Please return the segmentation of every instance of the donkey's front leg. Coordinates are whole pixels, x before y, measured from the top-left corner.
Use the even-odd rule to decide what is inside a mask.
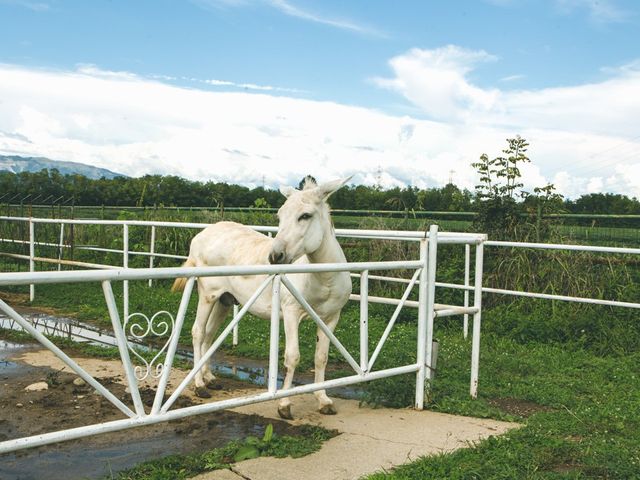
[[[317,333],[317,340],[315,356],[315,383],[319,383],[325,381],[325,371],[328,359],[328,351],[330,344],[330,340],[319,327]],[[319,390],[314,392],[319,404],[319,411],[323,414],[332,415],[337,413],[332,400],[327,395],[325,390]],[[334,331],[339,319],[340,313],[328,318],[325,323],[331,332]]]
[[[286,372],[282,388],[284,390],[291,388],[295,370],[299,362],[300,357],[299,346],[299,339],[298,335],[299,325],[302,315],[298,310],[289,310],[283,309],[285,336],[285,350],[284,363],[286,368]],[[291,412],[291,402],[289,397],[283,397],[278,404],[278,413],[281,418],[286,419],[293,419]]]

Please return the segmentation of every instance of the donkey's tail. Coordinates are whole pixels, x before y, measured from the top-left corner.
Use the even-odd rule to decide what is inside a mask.
[[[172,286],[171,291],[176,292],[184,290],[187,280],[185,276],[180,278],[176,278]],[[192,267],[197,266],[195,262],[190,256],[183,265],[183,267]]]

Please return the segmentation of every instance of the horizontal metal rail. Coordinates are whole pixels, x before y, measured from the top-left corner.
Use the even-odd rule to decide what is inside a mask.
[[[58,219],[0,216],[0,220],[20,221],[47,224],[101,225],[151,226],[177,228],[195,228],[200,229],[208,227],[210,223],[180,222],[148,221],[134,220],[107,220],[85,219]],[[349,229],[336,229],[335,234],[340,237],[373,239],[382,237],[395,240],[418,240],[428,238],[428,232],[422,231],[369,230]],[[445,232],[438,232],[439,243],[467,244],[484,242],[488,237],[484,234]],[[277,233],[279,227],[263,226],[247,226],[257,231],[271,233]]]
[[[478,312],[478,309],[474,307],[464,307],[444,304],[434,303],[434,317],[440,317],[467,314],[474,314]],[[369,303],[376,303],[396,306],[401,304],[408,307],[415,308],[419,308],[419,301],[405,300],[387,297],[371,296],[367,296]],[[360,301],[362,297],[357,294],[351,294],[349,300]]]
[[[610,306],[640,309],[640,303],[617,301],[611,300],[597,299],[582,297],[577,297],[562,295],[518,291],[512,290],[487,287],[482,287],[482,293],[488,293],[501,294],[542,299],[553,300],[567,301],[579,303],[592,304],[606,306]],[[463,285],[450,283],[436,282],[436,286],[440,287],[464,290],[473,290],[473,286],[468,287]]]
[[[0,242],[6,243],[21,244],[31,244],[30,240],[26,240],[8,239],[0,238]],[[64,248],[70,248],[70,246],[66,245],[62,245],[53,243],[43,242],[33,242],[34,245],[41,246],[47,246],[54,247],[58,248],[62,246]]]
[[[589,252],[628,254],[640,254],[640,248],[615,247],[583,245],[561,244],[522,242],[496,241],[488,241],[484,242],[485,246],[503,247],[524,248],[554,250],[582,251]]]
[[[63,271],[41,272],[20,272],[0,273],[0,286],[15,285],[80,282],[159,279],[167,279],[179,277],[226,276],[262,275],[331,272],[377,270],[417,269],[423,265],[420,261],[388,261],[384,262],[371,262],[273,265],[245,265],[202,267],[174,267],[130,269],[121,268],[108,271]]]
[[[30,257],[29,255],[8,253],[0,252],[0,256],[26,260],[31,260],[35,262],[57,264],[96,269],[121,269],[122,267],[104,264],[98,264],[94,263],[61,259],[56,259],[45,257]],[[4,275],[1,272],[0,275]]]
[[[77,250],[90,251],[122,254],[126,251],[122,249],[107,248],[88,245],[77,245],[59,244],[47,242],[41,242],[35,241],[32,245],[39,246],[70,249],[73,248]],[[185,255],[167,254],[152,252],[145,252],[130,250],[126,253],[131,256],[144,256],[151,257],[168,258],[180,260],[184,260],[189,257]],[[0,242],[6,243],[23,244],[28,245],[32,243],[27,240],[4,239],[0,238]],[[36,260],[39,261],[46,261],[44,260]],[[41,259],[45,257],[38,257]]]
[[[392,376],[415,372],[419,369],[419,365],[414,364],[371,372],[367,372],[363,375],[355,375],[338,379],[329,380],[319,383],[296,386],[286,390],[281,390],[219,401],[171,410],[162,413],[74,428],[60,432],[54,432],[0,442],[0,454],[22,449],[36,447],[69,440],[77,439],[93,435],[124,430],[135,427],[154,424],[227,409],[258,403],[331,388],[346,386]]]

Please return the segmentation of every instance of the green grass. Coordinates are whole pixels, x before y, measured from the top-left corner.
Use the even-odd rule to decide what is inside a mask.
[[[584,351],[568,350],[559,345],[546,346],[537,344],[523,345],[487,334],[483,339],[479,399],[472,402],[467,395],[467,370],[451,360],[457,357],[467,358],[467,347],[458,340],[445,336],[442,340],[443,357],[441,361],[445,364],[437,375],[429,408],[443,412],[476,416],[520,420],[525,426],[504,436],[482,441],[473,448],[446,455],[424,458],[388,473],[373,475],[371,479],[449,478],[454,479],[593,478],[627,479],[640,478],[640,401],[639,354],[603,358]],[[495,399],[528,402],[539,406],[539,411],[524,420],[516,415],[504,415],[495,405]]]
[[[503,305],[485,311],[482,338],[479,398],[473,401],[469,396],[470,342],[462,338],[460,322],[454,320],[440,321],[436,331],[440,352],[435,381],[427,396],[429,409],[449,413],[522,422],[524,427],[501,437],[487,440],[471,448],[451,454],[422,459],[389,473],[376,475],[371,478],[458,478],[462,479],[541,478],[640,478],[640,352],[627,349],[606,354],[589,349],[579,338],[573,342],[539,338],[523,333],[520,337],[505,334],[512,319]],[[415,362],[415,322],[411,321],[414,311],[401,317],[379,359],[376,369]],[[413,374],[370,382],[364,386],[364,401],[372,405],[407,406],[413,404],[414,386]],[[71,313],[73,299],[77,300],[84,319],[103,311],[101,293],[86,285],[65,296],[63,287],[38,292],[38,305],[62,305]],[[240,344],[235,350],[228,341],[223,347],[234,354],[260,358],[268,357],[268,322],[247,320],[241,323]],[[162,286],[149,289],[140,282],[138,286],[132,285],[132,311],[139,309],[151,313],[162,307],[175,312],[180,297]],[[359,330],[357,305],[351,303],[344,311],[336,333],[349,351],[358,352]],[[312,366],[315,331],[310,321],[301,324],[301,371]],[[370,352],[374,348],[390,314],[390,309],[372,306],[370,320]],[[539,302],[519,323],[531,323],[542,331],[553,313],[544,309],[545,302]],[[330,352],[331,375],[344,374],[348,368],[333,347]],[[533,405],[534,413],[526,419],[500,402]],[[148,472],[148,476],[122,478],[164,478]],[[188,345],[188,324],[181,338]],[[163,463],[149,468],[162,470],[168,467]]]
[[[640,479],[640,327],[637,310],[598,307],[539,300],[510,300],[486,294],[483,316],[479,399],[469,399],[470,342],[461,338],[461,319],[438,320],[436,338],[441,342],[436,379],[427,396],[429,409],[449,413],[522,422],[522,428],[455,453],[427,458],[370,478],[451,478],[455,479],[570,478]],[[501,256],[488,249],[485,265],[487,286],[637,302],[640,294],[640,273],[634,257],[503,250]],[[101,326],[111,326],[99,284],[76,284],[73,288],[63,285],[37,286],[35,306],[52,307],[61,312]],[[397,366],[415,362],[415,311],[403,312],[375,368]],[[407,406],[413,404],[414,376],[408,375],[366,383],[363,400],[372,405]],[[181,295],[169,293],[169,282],[160,282],[150,289],[142,282],[131,282],[130,311],[150,315],[160,310],[176,311]],[[233,354],[260,359],[268,358],[268,323],[248,317],[240,323],[240,344],[234,348],[228,338],[222,348]],[[415,258],[417,252],[388,242],[378,242],[365,249],[360,241],[348,241],[345,250],[350,261]],[[421,229],[427,220],[336,217],[337,227]],[[350,352],[358,352],[359,327],[357,306],[351,302],[344,310],[336,334]],[[438,280],[459,281],[462,277],[462,256],[452,248],[439,248]],[[300,328],[301,372],[313,365],[315,330],[312,322],[304,321]],[[370,310],[370,350],[372,352],[392,309],[371,305]],[[160,240],[166,251],[184,252],[192,231],[180,233],[167,229]],[[350,369],[332,347],[328,376],[344,375]],[[190,326],[196,311],[194,292],[180,339],[182,346],[190,347]],[[138,250],[148,250],[148,239],[141,229],[131,228],[131,242]],[[99,229],[76,229],[77,242],[101,240]],[[120,262],[119,255],[101,256],[77,251],[76,257],[91,261]],[[459,294],[438,289],[438,301],[460,303]],[[247,214],[239,220],[252,224],[273,223],[271,218],[255,218]],[[534,413],[526,418],[506,405],[527,405]],[[611,237],[618,241],[621,234],[633,244],[633,233],[612,228]],[[119,233],[114,230],[106,234],[112,248],[119,247]],[[195,213],[175,212],[173,220],[194,220]],[[560,236],[583,227],[561,226]],[[121,286],[114,282],[117,301],[121,302]],[[201,211],[198,218],[216,220],[211,215]],[[610,244],[603,230],[597,241]],[[451,223],[451,231],[465,227],[461,224]],[[133,265],[143,266],[147,260],[142,258]],[[11,289],[26,293],[26,287]],[[281,353],[285,336],[281,335]]]

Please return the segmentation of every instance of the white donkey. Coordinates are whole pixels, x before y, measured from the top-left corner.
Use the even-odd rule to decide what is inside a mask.
[[[193,238],[185,266],[208,266],[305,263],[341,263],[347,261],[335,236],[326,199],[348,181],[351,177],[318,185],[308,176],[302,190],[284,186],[279,191],[288,198],[278,212],[279,228],[276,238],[270,238],[246,226],[232,222],[220,222],[208,227]],[[192,329],[194,354],[194,363],[198,361],[211,345],[215,335],[234,302],[245,304],[266,277],[265,276],[205,277],[199,278],[197,283],[199,296],[196,319]],[[333,332],[338,322],[341,310],[349,298],[352,289],[349,272],[290,274],[289,279]],[[286,343],[284,361],[286,372],[283,389],[291,388],[294,372],[300,357],[298,335],[299,322],[308,314],[284,287],[281,294],[281,314],[284,319]],[[315,357],[315,383],[324,381],[329,345],[329,338],[318,327]],[[264,319],[270,319],[272,298],[271,289],[266,289],[249,310],[254,315]],[[195,378],[196,393],[205,398],[210,397],[206,387],[213,388],[214,377],[207,362]],[[315,392],[321,414],[336,414],[332,399],[322,390]],[[290,398],[284,398],[279,401],[278,412],[282,418],[292,419]],[[177,279],[172,289],[179,290],[184,289],[185,279]]]

